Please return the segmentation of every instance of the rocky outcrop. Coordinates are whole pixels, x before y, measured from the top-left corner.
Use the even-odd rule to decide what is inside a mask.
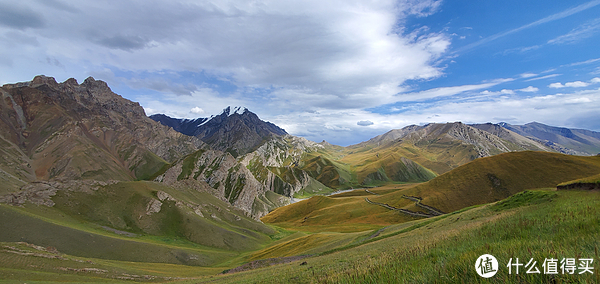
[[[308,186],[315,179],[306,172],[302,170],[298,167],[300,161],[305,154],[317,151],[324,148],[324,146],[306,139],[289,135],[273,137],[256,150],[240,158],[240,163],[249,169],[259,182],[260,182],[270,190],[285,196],[291,197],[297,192]]]
[[[88,192],[88,193],[96,191],[104,186],[117,183],[114,179],[106,182],[90,180],[71,180],[63,182],[54,181],[46,182],[48,181],[33,182],[21,187],[19,191],[1,196],[0,197],[0,203],[9,204],[15,206],[21,206],[27,202],[28,202],[38,205],[44,205],[50,207],[54,206],[54,203],[51,198],[60,190],[69,191]]]
[[[218,198],[229,203],[245,212],[247,214],[257,219],[267,214],[272,208],[257,211],[254,205],[257,199],[264,195],[268,188],[256,180],[254,176],[246,167],[239,163],[231,154],[213,150],[200,150],[179,160],[172,164],[165,172],[158,176],[155,180],[173,186],[187,186],[193,188],[202,188]]]

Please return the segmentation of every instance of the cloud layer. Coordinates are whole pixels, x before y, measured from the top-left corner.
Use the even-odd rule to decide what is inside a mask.
[[[24,0],[17,3],[0,2],[0,25],[5,26],[0,32],[7,39],[27,36],[41,44],[21,50],[17,47],[0,46],[2,61],[18,64],[38,60],[31,55],[38,54],[71,69],[70,63],[85,63],[80,68],[93,72],[107,67],[113,71],[138,72],[155,73],[166,72],[204,72],[228,81],[240,88],[255,87],[273,89],[275,97],[281,97],[278,107],[309,108],[357,108],[389,101],[393,95],[402,90],[399,86],[408,79],[432,79],[442,73],[433,63],[443,54],[450,42],[444,34],[406,30],[402,24],[406,17],[421,17],[431,14],[438,8],[440,1],[388,1],[365,2],[335,1],[225,1],[93,1],[44,1]],[[124,83],[133,88],[144,86],[161,92],[171,91],[176,94],[188,94],[196,90],[194,86],[165,86],[173,82],[143,82],[144,78],[136,77]],[[20,62],[12,61],[16,54]],[[320,103],[315,97],[324,98]]]

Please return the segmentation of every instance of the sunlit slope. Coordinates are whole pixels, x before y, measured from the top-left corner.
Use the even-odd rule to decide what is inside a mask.
[[[315,196],[309,199],[286,206],[278,208],[261,219],[265,223],[272,224],[292,230],[296,230],[312,232],[356,232],[377,229],[392,224],[414,220],[414,218],[407,215],[400,214],[385,208],[365,202],[365,198],[377,198],[378,196],[363,190],[354,190],[356,191],[330,196]],[[413,185],[392,185],[381,189],[374,189],[370,192],[384,194],[390,191],[395,192],[400,188],[409,187]],[[405,199],[405,207],[415,202]],[[380,195],[384,197],[387,195]]]
[[[549,149],[537,143],[515,133],[493,131],[489,128],[481,129],[458,122],[453,123],[439,124],[434,123],[423,126],[409,126],[402,129],[396,129],[359,144],[347,147],[347,156],[340,161],[357,166],[357,171],[371,163],[382,161],[389,157],[395,157],[384,163],[384,165],[398,162],[398,157],[404,157],[438,174],[444,173],[478,158],[496,155],[502,153],[514,151],[534,150],[549,151]],[[372,168],[378,167],[370,166],[372,173]],[[421,179],[415,181],[427,181]]]
[[[391,204],[397,204],[401,199],[401,195],[411,195],[423,198],[422,202],[446,212],[450,212],[473,205],[497,201],[505,198],[513,194],[527,189],[538,188],[555,188],[559,183],[600,173],[600,157],[589,157],[573,156],[555,153],[526,151],[507,153],[485,158],[481,158],[442,175],[428,182],[400,192],[392,193],[388,197]]]
[[[348,155],[342,161],[351,165],[355,172],[359,183],[365,185],[376,185],[392,181],[401,182],[423,182],[434,178],[437,175],[432,171],[406,157],[408,156],[418,157],[411,152],[392,147],[379,149]]]
[[[262,219],[262,221],[291,229],[307,231],[361,231],[391,224],[413,220],[417,218],[367,202],[366,198],[373,202],[390,205],[396,208],[427,213],[427,210],[417,206],[416,202],[406,197],[422,198],[421,203],[447,213],[469,206],[497,201],[524,190],[535,188],[555,188],[559,183],[600,173],[600,157],[582,157],[553,153],[525,151],[527,152],[513,152],[479,159],[457,168],[426,183],[409,185],[389,185],[380,190],[362,190],[329,197],[317,197],[276,209]]]
[[[317,152],[308,153],[304,155],[298,164],[299,168],[303,170],[324,185],[336,189],[343,189],[350,188],[354,186],[358,186],[356,179],[349,164],[344,163],[337,160],[326,150],[322,150]]]
[[[499,203],[471,208],[429,219],[418,220],[408,223],[391,226],[382,231],[380,235],[358,246],[352,245],[318,256],[291,263],[210,278],[211,283],[403,283],[471,283],[551,283],[557,281],[561,283],[595,283],[598,279],[596,274],[526,274],[522,269],[520,275],[509,274],[506,265],[510,258],[534,258],[540,267],[545,258],[569,257],[596,258],[600,228],[596,217],[600,212],[600,195],[594,191],[527,191],[513,196]],[[500,264],[500,269],[493,278],[481,280],[473,266],[479,256],[487,253],[494,255]],[[198,283],[190,280],[181,283]]]

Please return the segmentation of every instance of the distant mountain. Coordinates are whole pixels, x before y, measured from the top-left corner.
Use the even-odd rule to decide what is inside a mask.
[[[567,154],[580,155],[595,155],[600,153],[600,132],[596,132],[588,130],[578,129],[572,129],[545,125],[537,122],[534,122],[523,125],[513,125],[506,123],[500,123],[499,125],[507,129],[541,143],[548,147],[560,152]]]
[[[207,118],[200,118],[192,120],[172,118],[162,114],[151,115],[150,118],[174,129],[186,135],[195,136],[199,138],[216,150],[225,151],[229,152],[235,157],[246,154],[256,149],[273,136],[286,135],[286,131],[271,123],[261,120],[256,114],[243,107],[227,107],[218,115]]]
[[[539,151],[550,151],[550,149],[536,142],[506,130],[498,129],[492,126],[482,125],[475,127],[459,122],[441,124],[435,123],[420,126],[412,125],[401,129],[393,130],[362,143],[348,147],[354,154],[344,158],[342,161],[353,161],[358,154],[362,152],[362,160],[376,162],[392,154],[396,156],[395,160],[404,157],[409,159],[426,168],[431,170],[437,174],[441,174],[480,157],[486,157],[506,152],[530,150]]]

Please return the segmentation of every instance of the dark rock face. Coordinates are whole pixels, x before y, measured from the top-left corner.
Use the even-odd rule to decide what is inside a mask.
[[[171,118],[165,115],[159,114],[151,116],[150,118],[187,135],[196,136],[216,150],[225,151],[230,153],[235,157],[246,154],[255,150],[265,142],[278,135],[287,135],[286,131],[269,122],[262,121],[258,116],[245,108],[234,108],[228,107],[220,114],[210,118],[200,118],[193,120]]]
[[[163,114],[157,114],[149,116],[150,118],[166,126],[172,127],[175,130],[186,135],[191,136],[195,136],[195,134],[202,123],[206,122],[209,118],[185,119],[180,119],[172,118]]]

